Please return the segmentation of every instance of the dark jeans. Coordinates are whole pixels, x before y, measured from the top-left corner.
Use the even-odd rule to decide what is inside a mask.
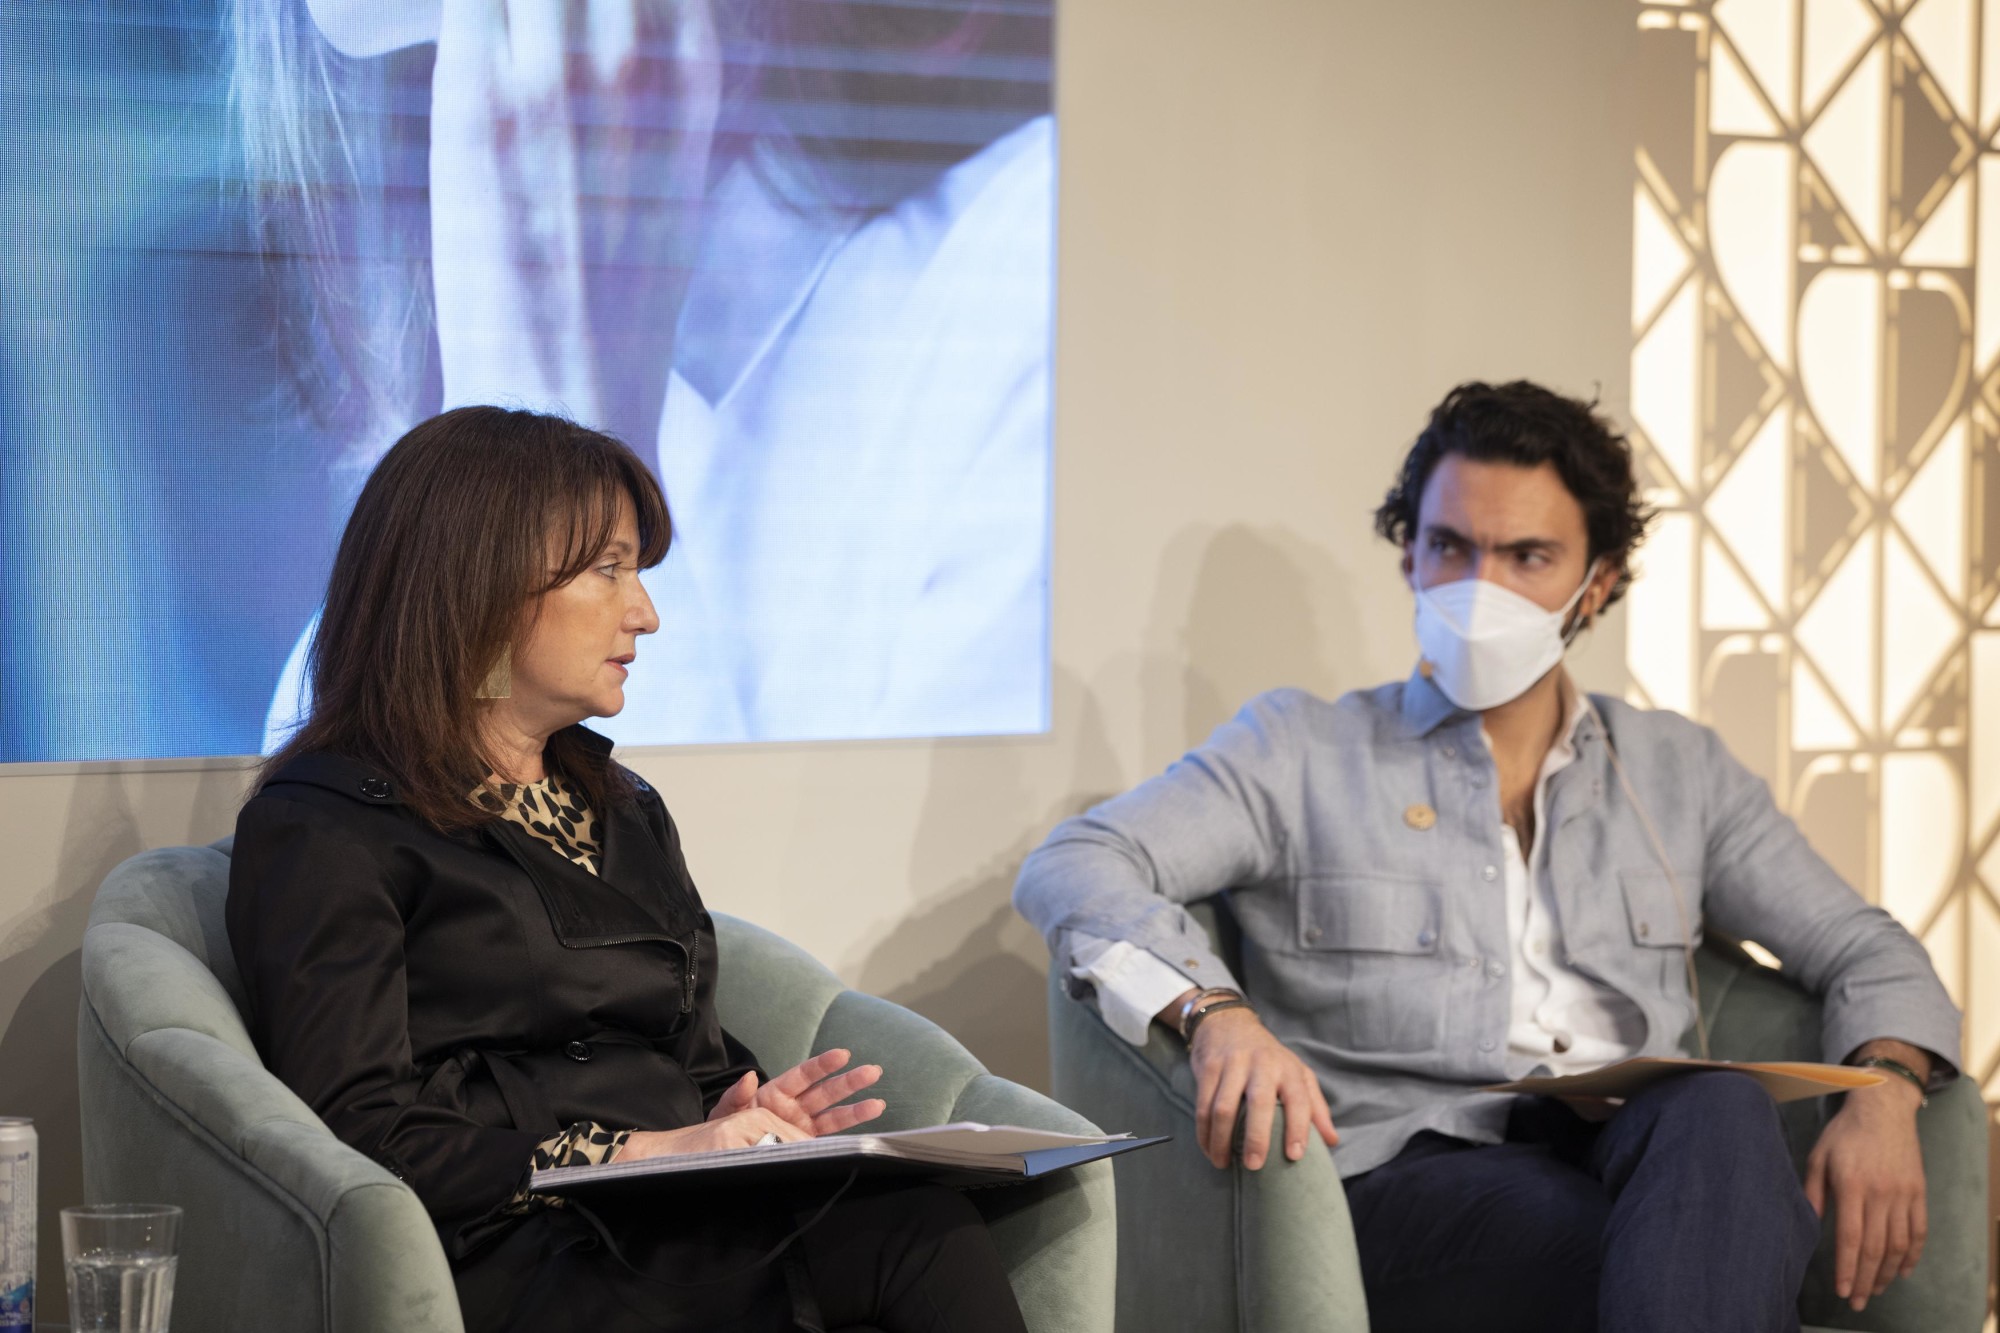
[[[1480,1146],[1429,1132],[1416,1136],[1394,1160],[1345,1183],[1375,1333],[1534,1330],[1555,1333],[1775,1333],[1798,1330],[1797,1296],[1818,1237],[1818,1220],[1803,1196],[1771,1098],[1751,1079],[1727,1072],[1702,1072],[1671,1079],[1632,1099],[1603,1125],[1586,1123],[1561,1103],[1535,1098],[1517,1102],[1504,1144]]]

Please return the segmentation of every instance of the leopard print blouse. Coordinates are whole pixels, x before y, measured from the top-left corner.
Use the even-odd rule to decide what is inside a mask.
[[[483,810],[520,826],[567,859],[593,874],[599,873],[601,845],[594,814],[576,791],[553,773],[540,781],[526,784],[481,785],[468,795]],[[531,1155],[530,1170],[598,1164],[613,1160],[633,1131],[629,1129],[613,1131],[591,1121],[578,1122],[537,1144]],[[527,1193],[525,1175],[522,1184],[500,1210],[503,1214],[525,1213],[541,1206],[563,1206],[559,1198]]]
[[[475,805],[523,828],[569,860],[594,874],[598,873],[601,846],[596,817],[577,792],[559,777],[552,773],[540,781],[524,784],[483,785],[470,793]]]

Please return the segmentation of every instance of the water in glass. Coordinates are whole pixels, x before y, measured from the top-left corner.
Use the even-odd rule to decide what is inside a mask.
[[[71,1328],[76,1333],[168,1333],[177,1259],[169,1255],[99,1249],[86,1251],[67,1260],[67,1275]]]

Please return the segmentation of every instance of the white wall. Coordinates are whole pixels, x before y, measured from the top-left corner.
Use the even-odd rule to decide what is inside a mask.
[[[1260,688],[1291,683],[1331,693],[1405,674],[1414,655],[1393,552],[1372,538],[1368,516],[1429,406],[1458,379],[1533,376],[1622,408],[1629,340],[1631,14],[1593,0],[1441,0],[1370,5],[1314,0],[1064,0],[1059,35],[1061,174],[1053,732],[1026,738],[635,751],[626,758],[667,795],[708,903],[770,925],[813,950],[851,983],[912,1005],[953,1030],[1000,1074],[1045,1082],[1041,942],[1012,915],[1007,898],[1016,864],[1057,819],[1158,770]],[[74,1032],[80,938],[94,887],[116,862],[145,847],[210,840],[230,830],[244,775],[217,764],[199,769],[0,769],[0,1112],[36,1116],[45,1152],[44,1217],[81,1194],[76,1157]],[[1620,688],[1622,633],[1615,617],[1584,655],[1581,675],[1596,688]]]

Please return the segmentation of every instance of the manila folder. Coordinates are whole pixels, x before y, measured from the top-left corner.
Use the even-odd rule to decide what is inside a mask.
[[[1481,1088],[1489,1092],[1536,1094],[1558,1098],[1627,1099],[1663,1080],[1699,1070],[1725,1070],[1744,1074],[1762,1084],[1777,1103],[1840,1093],[1885,1082],[1886,1076],[1871,1069],[1812,1062],[1737,1062],[1665,1057],[1639,1057],[1620,1062],[1578,1075],[1530,1077]]]

